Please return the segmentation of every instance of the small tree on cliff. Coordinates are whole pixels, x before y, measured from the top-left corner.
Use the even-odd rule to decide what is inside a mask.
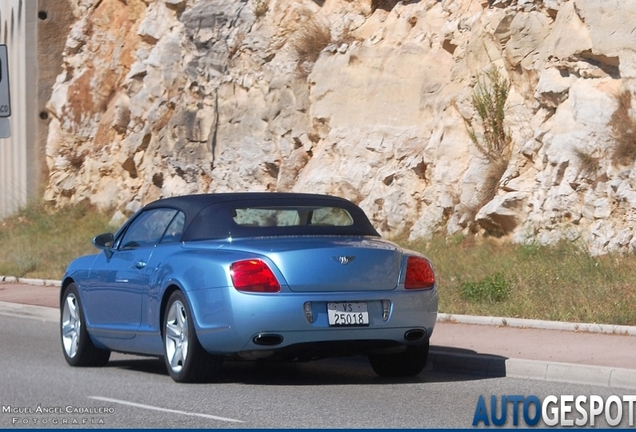
[[[511,85],[510,81],[503,76],[494,64],[483,75],[479,76],[472,95],[472,104],[478,116],[478,130],[466,121],[466,126],[469,137],[481,154],[485,156],[489,162],[489,167],[486,171],[480,191],[477,205],[468,209],[473,218],[480,208],[493,199],[497,193],[500,181],[508,165],[511,156],[512,144],[512,138],[504,123],[505,117],[505,107]],[[501,234],[493,232],[491,234]]]
[[[510,158],[512,140],[509,132],[504,124],[505,116],[505,106],[511,85],[510,81],[502,75],[497,67],[493,65],[486,71],[484,75],[479,77],[472,95],[472,104],[478,115],[481,128],[480,136],[472,126],[467,125],[467,130],[470,138],[480,152],[491,162],[507,164]]]

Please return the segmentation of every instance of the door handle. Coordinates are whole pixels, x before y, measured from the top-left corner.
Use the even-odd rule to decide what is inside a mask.
[[[135,263],[135,267],[138,269],[142,269],[146,267],[146,263],[143,261],[137,261],[139,262]]]

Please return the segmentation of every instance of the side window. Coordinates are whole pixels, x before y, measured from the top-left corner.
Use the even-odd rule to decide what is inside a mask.
[[[147,210],[138,216],[127,230],[119,244],[121,249],[132,249],[142,247],[152,246],[158,243],[166,231],[166,229],[175,216],[177,210],[166,208]]]
[[[163,236],[161,239],[161,244],[175,242],[179,242],[182,236],[185,223],[185,216],[183,212],[178,212],[177,215],[173,218]]]

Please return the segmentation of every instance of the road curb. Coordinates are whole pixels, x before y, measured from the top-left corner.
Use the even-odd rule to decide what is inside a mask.
[[[624,335],[636,336],[636,326],[614,325],[590,323],[581,323],[550,321],[530,319],[478,316],[462,315],[439,313],[437,319],[438,322],[446,322],[466,324],[487,325],[504,327],[529,328],[548,330],[553,330],[596,333]]]
[[[448,353],[442,348],[431,348],[428,368],[439,372],[460,373],[488,377],[507,377],[591,385],[610,388],[633,390],[636,386],[636,370],[620,368],[597,366],[512,358],[490,355]]]
[[[37,286],[50,286],[61,287],[61,281],[57,280],[38,279],[28,278],[21,278],[9,276],[0,276],[0,283],[20,283]]]

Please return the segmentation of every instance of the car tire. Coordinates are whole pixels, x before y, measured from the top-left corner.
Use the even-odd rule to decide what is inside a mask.
[[[108,363],[110,355],[110,351],[98,348],[93,343],[88,333],[80,296],[76,285],[72,282],[64,290],[61,301],[60,308],[60,332],[62,347],[65,359],[70,366],[86,366],[90,367],[103,366]]]
[[[222,364],[222,357],[209,354],[203,349],[197,338],[191,312],[187,300],[181,291],[174,291],[168,300],[163,319],[163,334],[164,358],[167,369],[173,380],[177,382],[207,382],[217,379],[220,375]]]
[[[369,355],[369,360],[374,372],[380,376],[385,377],[410,377],[415,376],[422,372],[426,364],[429,350],[428,340],[425,346],[408,346],[405,352],[398,353]]]

